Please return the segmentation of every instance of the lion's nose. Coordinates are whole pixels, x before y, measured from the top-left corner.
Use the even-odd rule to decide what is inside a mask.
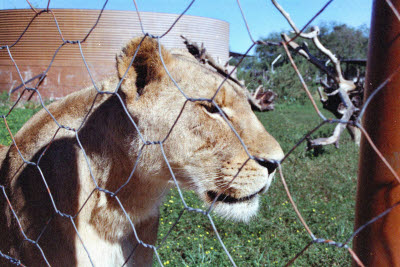
[[[275,171],[275,170],[278,166],[278,162],[277,161],[269,160],[263,158],[259,158],[255,157],[254,159],[257,163],[266,168],[267,168],[269,174],[270,174]]]

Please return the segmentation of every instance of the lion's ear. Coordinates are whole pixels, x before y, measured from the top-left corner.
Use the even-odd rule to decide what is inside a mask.
[[[146,37],[139,37],[133,39],[125,46],[117,57],[117,66],[119,78],[121,79],[130,65],[133,57],[136,53],[134,60],[125,77],[125,79],[121,86],[121,89],[127,96],[136,97],[137,94],[141,95],[143,90],[147,84],[155,81],[159,81],[166,73],[159,54],[159,48],[157,40]],[[161,51],[163,59],[166,65],[170,62],[172,57],[173,56],[161,46]]]

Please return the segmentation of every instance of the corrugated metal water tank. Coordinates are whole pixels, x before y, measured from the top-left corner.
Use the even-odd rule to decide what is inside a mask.
[[[97,26],[82,46],[83,53],[88,64],[95,81],[99,81],[115,72],[115,56],[124,44],[131,38],[142,34],[137,12],[105,10]],[[19,68],[22,78],[26,81],[43,72],[47,69],[56,51],[63,42],[53,17],[51,13],[43,13],[32,22],[25,33],[15,46],[10,49],[11,54]],[[166,36],[160,40],[166,48],[180,47],[185,48],[180,36],[181,34],[193,41],[204,45],[213,57],[223,63],[228,60],[229,52],[229,24],[224,21],[210,18],[184,15]],[[41,95],[45,98],[59,98],[69,93],[91,85],[91,81],[85,66],[77,44],[66,44],[58,52],[45,80],[39,88]],[[74,41],[83,39],[95,23],[101,11],[96,10],[52,9],[56,17],[64,40]],[[0,46],[11,45],[17,41],[19,37],[27,27],[35,14],[32,10],[0,10]],[[0,91],[9,91],[21,84],[21,80],[6,48],[0,51]],[[141,12],[140,16],[143,23],[144,31],[156,35],[164,33],[173,23],[179,15],[163,13]],[[34,88],[36,80],[27,85]]]

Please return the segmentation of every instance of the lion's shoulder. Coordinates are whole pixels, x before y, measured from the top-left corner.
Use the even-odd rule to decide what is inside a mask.
[[[43,108],[28,120],[18,132],[15,137],[16,142],[20,148],[26,152],[30,150],[36,150],[49,142],[55,135],[58,130],[56,138],[60,138],[74,135],[74,130],[78,129],[91,112],[95,111],[100,105],[108,99],[112,95],[103,92],[114,92],[118,83],[116,78],[111,78],[101,82],[97,85],[80,90],[69,95],[64,98],[52,103],[45,108]],[[65,130],[60,131],[61,128]]]

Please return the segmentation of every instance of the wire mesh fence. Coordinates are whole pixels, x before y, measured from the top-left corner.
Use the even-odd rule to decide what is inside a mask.
[[[287,14],[277,3],[273,1],[295,31],[295,35],[290,40],[279,43],[255,40],[247,23],[246,16],[242,10],[240,0],[237,4],[241,11],[249,36],[253,43],[239,61],[239,64],[255,45],[283,46],[289,57],[319,118],[316,122],[316,127],[310,128],[285,155],[282,160],[266,162],[248,149],[248,145],[241,134],[235,127],[230,116],[216,100],[223,90],[237,66],[229,74],[224,74],[212,97],[191,97],[185,93],[185,88],[169,70],[162,48],[162,40],[193,5],[194,0],[186,6],[184,10],[163,34],[156,36],[146,30],[140,19],[140,13],[137,4],[133,1],[140,23],[143,36],[128,65],[123,71],[120,78],[111,91],[104,90],[92,77],[90,68],[86,62],[82,47],[91,34],[96,28],[107,5],[107,0],[99,12],[98,19],[82,40],[65,40],[49,1],[46,8],[40,11],[32,7],[32,20],[14,44],[2,44],[0,52],[8,54],[19,75],[22,86],[16,87],[20,94],[9,110],[2,117],[12,142],[10,148],[3,147],[3,161],[7,159],[7,153],[12,150],[20,157],[19,169],[29,167],[39,173],[40,180],[36,181],[37,187],[31,188],[47,194],[47,207],[53,211],[51,216],[31,219],[40,223],[40,231],[34,233],[22,226],[31,218],[20,218],[14,208],[18,203],[14,203],[15,196],[10,184],[0,184],[2,192],[2,211],[17,225],[21,241],[18,247],[32,246],[36,248],[35,257],[41,257],[36,261],[42,264],[57,266],[61,262],[52,262],[48,260],[50,252],[43,249],[42,238],[48,234],[60,234],[47,228],[54,221],[63,220],[62,226],[72,230],[83,249],[88,263],[95,265],[95,257],[100,255],[96,252],[96,240],[86,240],[79,230],[78,220],[91,200],[112,202],[116,210],[115,219],[128,221],[130,237],[135,245],[127,248],[122,266],[133,264],[134,254],[141,253],[153,254],[142,250],[146,248],[153,252],[157,263],[162,266],[172,264],[172,259],[167,257],[171,253],[169,245],[175,230],[188,239],[196,239],[200,237],[186,235],[187,228],[179,230],[181,220],[185,216],[198,214],[206,223],[205,232],[199,234],[202,240],[213,239],[214,243],[207,248],[199,244],[198,253],[205,256],[213,251],[217,251],[225,264],[229,263],[236,267],[236,262],[243,262],[234,252],[245,247],[232,248],[223,241],[228,234],[223,228],[226,223],[215,218],[211,213],[218,201],[229,199],[226,192],[239,176],[245,166],[255,161],[268,168],[277,167],[277,171],[286,192],[288,201],[283,205],[290,204],[302,226],[299,230],[307,233],[308,237],[303,238],[304,247],[296,250],[286,249],[286,265],[290,265],[314,246],[330,246],[345,250],[358,265],[363,266],[362,261],[351,248],[351,242],[358,233],[392,211],[398,204],[391,207],[358,228],[344,240],[335,240],[330,237],[317,234],[318,230],[310,226],[306,217],[302,215],[302,209],[296,205],[297,200],[292,195],[284,175],[285,164],[289,164],[289,156],[316,131],[329,124],[338,124],[349,125],[359,128],[365,138],[396,179],[400,181],[398,175],[374,144],[361,122],[365,110],[371,101],[398,74],[398,68],[369,96],[356,118],[350,120],[327,119],[319,109],[308,89],[306,83],[299,72],[288,48],[288,44],[305,34],[307,28],[334,0],[329,0],[301,30],[297,29]],[[228,126],[247,155],[224,188],[211,196],[213,200],[210,207],[199,206],[191,201],[181,190],[180,174],[170,163],[170,158],[164,148],[190,103],[204,103],[208,112],[218,114]],[[165,71],[177,90],[185,100],[167,133],[158,140],[150,140],[143,134],[134,115],[129,112],[124,94],[120,89],[132,69],[142,44],[151,38],[156,41],[158,56]],[[82,133],[98,107],[98,101],[112,96],[116,104],[121,106],[129,128],[135,131],[140,148],[129,166],[129,176],[123,178],[122,183],[110,190],[93,167],[95,159],[92,154],[89,140],[82,140]],[[166,233],[159,236],[156,244],[153,239],[146,243],[138,234],[137,218],[133,218],[120,198],[126,187],[134,182],[138,166],[144,161],[150,151],[160,153],[164,164],[169,170],[170,180],[176,191],[164,205],[169,208],[169,203],[178,202],[180,207],[175,216],[160,218],[160,227],[168,227]],[[83,120],[72,125],[60,123],[57,118],[46,106],[41,96],[40,86],[49,71],[58,52],[66,45],[75,46],[80,53],[92,82],[95,93],[85,110]],[[85,198],[80,200],[81,205],[74,209],[61,210],[57,204],[60,198],[76,192],[54,192],[52,187],[56,181],[52,181],[52,177],[46,177],[41,163],[53,155],[49,149],[60,145],[64,154],[70,148],[63,146],[60,142],[61,131],[73,139],[83,157],[78,160],[89,173],[91,184]],[[27,86],[28,81],[23,79],[17,63],[13,58],[13,47],[18,44],[25,33],[33,22],[46,12],[52,14],[61,40],[59,47],[54,53],[53,59],[43,73],[36,74],[30,78],[40,77],[34,87]],[[52,124],[51,138],[34,158],[28,158],[25,150],[29,148],[15,139],[8,125],[8,118],[15,110],[18,104],[26,100],[26,95],[36,95],[39,99],[44,116],[50,117],[49,121],[43,122]],[[18,252],[11,249],[1,249],[0,256],[8,263],[25,266],[26,255],[23,259],[16,256]],[[174,249],[178,250],[178,257],[183,257],[186,247],[180,247],[178,241],[172,241]],[[387,5],[398,17],[398,13],[390,1],[386,0]],[[2,228],[10,224],[3,213]],[[258,237],[250,236],[248,242],[256,242]],[[257,246],[262,248],[266,244],[261,239]],[[258,262],[253,259],[245,259],[256,266]],[[260,249],[260,257],[264,257],[265,249]],[[71,168],[71,172],[80,172],[75,169]],[[194,228],[203,226],[192,224]],[[65,189],[72,187],[64,184]],[[104,228],[105,233],[111,229]],[[71,165],[75,164],[70,162],[64,164]],[[70,205],[78,205],[72,201]],[[332,218],[338,215],[330,214]],[[40,213],[33,216],[40,217]],[[63,259],[67,262],[72,259]],[[274,263],[278,265],[283,262]]]

